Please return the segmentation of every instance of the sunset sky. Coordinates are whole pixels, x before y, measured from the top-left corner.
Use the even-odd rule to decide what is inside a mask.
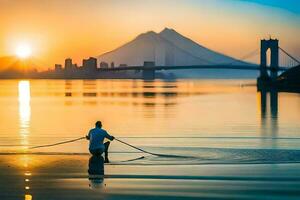
[[[14,55],[19,44],[27,43],[32,49],[32,55],[39,60],[40,69],[52,68],[55,63],[62,63],[66,57],[70,57],[80,64],[82,59],[91,56],[96,56],[111,50],[133,39],[139,34],[151,30],[158,32],[165,27],[172,28],[178,32],[209,48],[237,58],[241,57],[253,50],[259,48],[259,42],[260,38],[277,37],[280,41],[280,46],[287,50],[300,60],[300,1],[296,0],[168,0],[64,0],[39,0],[0,0],[0,56]]]

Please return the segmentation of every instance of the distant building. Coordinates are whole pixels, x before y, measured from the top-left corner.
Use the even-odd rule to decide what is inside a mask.
[[[73,64],[72,63],[72,59],[71,58],[67,58],[66,60],[65,58],[65,70],[68,71],[72,71]]]
[[[129,65],[125,64],[120,64],[119,67],[127,67]]]
[[[62,65],[60,64],[55,64],[55,70],[56,72],[60,72],[64,69],[62,69]]]
[[[97,69],[97,59],[92,57],[88,58],[90,59],[83,59],[82,66],[84,71],[91,73],[89,72],[95,72]]]
[[[100,64],[100,68],[105,69],[107,69],[109,67],[108,63],[104,62],[101,62]]]
[[[88,60],[87,59],[83,59],[82,63],[82,67],[83,69],[87,68],[88,64]]]
[[[72,67],[72,68],[74,71],[78,69],[78,68],[77,64],[73,64]]]
[[[114,62],[111,62],[111,68],[114,68],[115,66]]]

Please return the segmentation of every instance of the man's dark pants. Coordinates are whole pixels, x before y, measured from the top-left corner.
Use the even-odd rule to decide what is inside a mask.
[[[90,153],[94,155],[95,156],[101,156],[103,152],[102,150],[98,149],[94,150],[90,150]],[[105,142],[104,145],[105,149],[104,150],[105,155],[105,159],[108,159],[108,149],[110,144],[109,140],[108,142]]]

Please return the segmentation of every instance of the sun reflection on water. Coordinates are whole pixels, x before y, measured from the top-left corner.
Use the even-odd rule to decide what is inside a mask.
[[[32,196],[27,194],[25,196],[25,200],[32,200]]]
[[[28,81],[19,81],[18,87],[18,91],[19,111],[19,125],[20,129],[19,130],[21,138],[21,144],[24,145],[28,145],[28,139],[30,120],[31,113],[30,100],[30,82]]]
[[[30,162],[31,164],[30,159],[27,155],[24,155],[21,161],[22,161],[24,165],[23,165],[25,170],[24,175],[24,181],[25,187],[24,185],[25,191],[25,200],[30,200],[32,199],[32,195],[30,193],[30,188],[31,190],[30,183],[30,178],[32,174],[29,170],[28,167],[28,165]]]

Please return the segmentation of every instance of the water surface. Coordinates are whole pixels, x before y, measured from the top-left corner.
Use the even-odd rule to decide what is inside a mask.
[[[104,123],[104,128],[114,135],[137,145],[153,147],[197,147],[220,148],[299,149],[300,136],[298,131],[300,127],[300,95],[287,93],[262,93],[257,91],[254,80],[182,80],[169,82],[161,81],[150,82],[126,80],[0,80],[0,114],[1,122],[0,126],[1,150],[11,150],[15,147],[36,145],[79,137],[85,135],[97,119]],[[73,152],[87,152],[85,143],[79,142],[76,146],[72,145],[58,146],[54,151]],[[111,149],[117,151],[119,144],[115,144]]]
[[[147,82],[134,80],[0,80],[0,168],[1,198],[8,199],[99,199],[99,196],[115,199],[147,198],[154,196],[160,199],[237,198],[263,199],[267,196],[271,199],[298,199],[299,195],[300,176],[299,172],[300,166],[300,94],[268,92],[257,92],[254,80],[188,80]],[[55,143],[84,136],[97,120],[101,120],[106,130],[120,139],[148,151],[168,156],[154,156],[139,152],[116,141],[112,142],[110,150],[110,163],[104,166],[96,160],[94,168],[87,150],[88,143],[84,140],[53,147],[28,150],[32,146]],[[92,168],[101,172],[99,178],[92,178],[87,172]]]

